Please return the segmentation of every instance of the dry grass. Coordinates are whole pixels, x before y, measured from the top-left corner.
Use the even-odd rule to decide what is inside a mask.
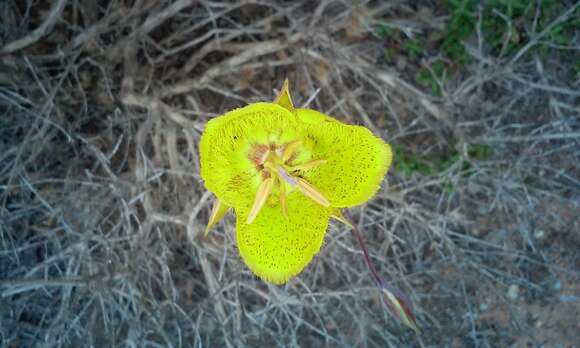
[[[386,48],[373,32],[381,20],[408,34],[431,30],[406,2],[359,3],[356,7],[340,1],[304,2],[246,2],[238,4],[212,1],[8,1],[0,2],[0,113],[0,341],[3,346],[89,346],[104,347],[273,346],[330,347],[419,346],[482,347],[572,344],[579,342],[577,318],[579,314],[580,176],[580,81],[574,76],[569,52],[579,53],[578,32],[570,48],[541,57],[532,48],[548,39],[541,31],[515,55],[495,56],[479,39],[467,43],[472,61],[464,73],[444,82],[438,98],[417,86],[412,79],[379,58]],[[285,77],[292,81],[296,103],[319,109],[346,121],[367,126],[377,134],[415,154],[427,157],[456,152],[460,158],[446,169],[429,175],[390,173],[384,190],[370,203],[353,211],[382,275],[411,295],[423,333],[419,338],[390,318],[370,277],[355,239],[345,227],[332,225],[321,252],[306,271],[283,287],[271,286],[255,278],[240,261],[235,245],[232,219],[220,224],[207,241],[198,238],[208,218],[211,200],[198,175],[197,141],[207,119],[246,103],[271,99]],[[493,148],[491,156],[474,160],[468,150],[472,143]],[[433,16],[432,23],[444,23],[445,17]],[[556,21],[574,14],[568,9]]]

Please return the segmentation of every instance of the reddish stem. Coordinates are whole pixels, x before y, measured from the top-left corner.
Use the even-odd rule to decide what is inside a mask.
[[[345,219],[349,222],[356,238],[363,251],[365,261],[375,281],[376,285],[380,288],[385,287],[385,283],[383,279],[378,272],[371,260],[366,243],[365,242],[360,231],[350,215],[347,211],[343,211],[343,215]]]
[[[373,263],[368,252],[367,246],[360,231],[353,221],[349,214],[345,211],[342,216],[350,224],[352,229],[363,252],[365,261],[378,288],[382,290],[383,292],[388,291],[387,299],[386,303],[389,310],[398,320],[402,321],[411,328],[419,335],[420,331],[416,324],[416,320],[413,311],[413,307],[411,301],[402,291],[387,284],[378,272]]]

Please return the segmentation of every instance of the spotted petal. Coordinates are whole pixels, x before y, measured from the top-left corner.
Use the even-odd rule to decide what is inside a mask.
[[[325,122],[325,121],[330,122],[339,122],[339,121],[318,111],[310,109],[296,109],[297,117],[303,122],[309,124],[321,124]]]
[[[288,213],[286,218],[278,204],[273,200],[266,204],[251,224],[245,223],[250,209],[236,209],[237,219],[236,238],[240,253],[244,261],[255,274],[267,281],[277,284],[283,284],[290,278],[300,273],[313,257],[320,250],[327,227],[331,209],[322,206],[297,191],[293,191],[288,195],[287,206]]]
[[[249,207],[252,203],[262,178],[258,170],[249,158],[253,144],[283,143],[294,141],[300,138],[302,127],[296,116],[286,109],[276,104],[270,103],[256,103],[229,112],[208,122],[200,141],[200,152],[201,174],[207,188],[217,196],[224,204],[235,208],[242,207]]]
[[[330,200],[331,206],[341,208],[362,204],[374,195],[378,189],[392,161],[392,152],[390,146],[374,135],[366,127],[346,125],[312,110],[296,109],[299,118],[308,120],[305,146],[310,147],[313,159],[326,159],[326,163],[304,173],[304,177]]]

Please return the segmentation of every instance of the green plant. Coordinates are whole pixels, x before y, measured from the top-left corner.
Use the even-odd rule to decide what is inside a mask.
[[[442,48],[445,54],[451,59],[457,62],[458,65],[464,65],[469,61],[469,57],[466,52],[463,42],[466,39],[474,32],[476,23],[475,14],[474,15],[475,9],[476,1],[472,0],[451,0],[447,3],[451,12],[451,18],[446,33],[446,37],[442,43]]]
[[[553,27],[548,33],[548,40],[560,45],[570,45],[572,41],[573,35],[572,33],[580,29],[580,13],[576,17],[569,20],[563,22]]]
[[[460,160],[460,157],[457,152],[452,152],[448,154],[435,156],[429,155],[420,155],[408,152],[401,146],[394,146],[395,157],[394,170],[407,178],[416,173],[426,176],[431,176],[438,175],[447,170]]]
[[[580,62],[576,62],[573,66],[572,69],[576,78],[580,78]]]
[[[404,151],[403,146],[395,146],[394,151],[395,153],[394,158],[395,156],[394,170],[402,175],[406,178],[410,177],[414,173],[419,173],[423,175],[433,175],[431,167],[427,161],[421,156],[411,153]]]
[[[463,161],[458,152],[454,149],[447,153],[436,155],[419,155],[405,151],[403,146],[395,145],[394,148],[395,157],[394,170],[406,178],[414,174],[420,174],[426,176],[434,176],[439,175],[447,171],[461,161],[461,166],[457,167],[462,171],[464,176],[469,176],[473,174],[472,165],[467,161]],[[490,160],[493,154],[493,148],[486,144],[469,144],[466,151],[469,160],[478,162]]]
[[[525,0],[493,0],[486,3],[484,9],[482,27],[486,41],[495,49],[510,53],[516,52],[531,39],[531,33],[539,33],[549,26],[564,8],[564,4],[560,1],[548,0],[542,0],[538,2],[532,2]],[[576,15],[556,25],[549,30],[546,36],[546,42],[558,45],[566,45],[570,44],[575,31],[580,27],[580,20]],[[549,48],[541,44],[535,48],[546,55]]]
[[[485,161],[491,159],[491,158],[493,154],[493,149],[490,145],[484,144],[471,144],[468,146],[467,153],[469,157],[469,158],[474,160],[481,161]]]
[[[416,39],[411,39],[406,41],[404,45],[405,49],[407,52],[410,59],[413,60],[417,59],[418,57],[424,53],[424,50],[422,42]]]
[[[385,24],[380,24],[376,30],[376,33],[378,37],[382,39],[386,39],[392,36],[394,30],[390,27]]]
[[[429,66],[418,71],[415,77],[416,82],[426,87],[430,87],[433,94],[437,95],[441,95],[441,84],[445,79],[447,75],[447,70],[444,63],[441,61],[436,61]]]
[[[482,3],[481,8],[482,21],[481,27],[485,42],[500,54],[512,54],[523,47],[530,39],[530,32],[538,33],[545,29],[565,7],[561,1],[549,0],[542,0],[538,2],[525,0],[490,0]],[[478,1],[472,0],[448,0],[447,5],[451,15],[441,47],[445,55],[459,66],[462,66],[469,62],[469,57],[465,49],[464,42],[475,33]],[[546,36],[547,42],[558,45],[570,45],[575,32],[580,28],[580,10],[576,10],[577,14],[550,29]],[[544,54],[549,53],[549,47],[543,43],[534,48]]]

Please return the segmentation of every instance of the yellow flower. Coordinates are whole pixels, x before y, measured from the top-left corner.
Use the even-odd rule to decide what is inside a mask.
[[[231,207],[235,211],[237,222],[236,240],[242,258],[254,273],[265,280],[279,285],[301,272],[321,248],[330,217],[343,219],[339,209],[363,204],[376,193],[392,161],[391,147],[364,127],[348,125],[314,110],[294,108],[286,81],[278,97],[271,103],[256,103],[231,111],[208,122],[200,141],[201,175],[207,188],[217,197],[206,232],[222,218]]]

